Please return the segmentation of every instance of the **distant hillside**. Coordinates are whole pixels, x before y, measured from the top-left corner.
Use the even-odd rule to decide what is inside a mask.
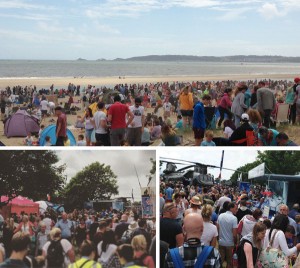
[[[199,62],[252,62],[273,63],[300,63],[300,57],[294,57],[274,56],[270,56],[244,55],[226,56],[222,57],[206,56],[200,56],[178,55],[150,55],[146,56],[141,56],[128,58],[124,59],[120,58],[115,59],[115,61],[176,61]]]

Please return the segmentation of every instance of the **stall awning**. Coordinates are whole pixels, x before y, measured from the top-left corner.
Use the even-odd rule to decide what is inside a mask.
[[[273,174],[264,174],[266,175],[259,176],[252,178],[251,179],[251,180],[258,181],[266,181],[270,180],[277,181],[288,181],[288,182],[292,181],[296,181],[300,182],[300,175],[291,175]]]

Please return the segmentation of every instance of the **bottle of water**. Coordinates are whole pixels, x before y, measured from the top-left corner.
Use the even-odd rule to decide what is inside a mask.
[[[232,267],[234,268],[238,268],[238,256],[236,252],[234,252],[232,259]]]

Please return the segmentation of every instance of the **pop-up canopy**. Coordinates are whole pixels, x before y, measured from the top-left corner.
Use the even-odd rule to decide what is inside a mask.
[[[39,214],[39,205],[34,202],[31,200],[21,196],[18,196],[9,201],[8,202],[9,198],[6,196],[1,196],[0,198],[0,202],[3,203],[7,203],[3,208],[3,213],[4,218],[11,215],[11,214],[15,213],[20,216],[21,212],[24,212],[28,214],[32,214],[36,213]]]

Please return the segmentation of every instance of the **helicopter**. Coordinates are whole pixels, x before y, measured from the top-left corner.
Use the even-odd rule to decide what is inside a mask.
[[[172,181],[178,181],[182,182],[185,186],[189,185],[200,186],[213,186],[215,182],[213,175],[207,173],[207,167],[213,167],[217,168],[216,166],[208,165],[196,162],[189,161],[176,159],[166,158],[161,158],[160,163],[166,163],[166,168],[163,172],[163,180],[167,182]],[[176,165],[184,165],[184,167],[178,169]],[[179,162],[174,162],[173,160],[181,161]],[[185,163],[179,163],[183,161]]]

